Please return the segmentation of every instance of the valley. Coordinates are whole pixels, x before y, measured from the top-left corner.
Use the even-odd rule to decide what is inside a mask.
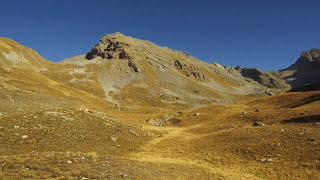
[[[301,92],[290,92],[292,87],[297,88],[306,84],[320,83],[316,75],[319,71],[316,66],[310,74],[314,79],[304,82],[300,77],[302,68],[265,72],[255,69],[225,66],[215,63],[207,63],[199,60],[184,52],[158,46],[148,41],[140,40],[117,33],[103,37],[89,53],[54,63],[44,59],[34,51],[12,40],[0,37],[0,179],[175,179],[320,179],[320,92],[318,88]],[[303,52],[303,61],[307,61],[305,56],[312,56],[312,63],[319,63],[317,51],[313,49],[310,54]],[[288,79],[289,72],[297,71],[299,76],[292,76]],[[296,63],[302,66],[306,63]]]

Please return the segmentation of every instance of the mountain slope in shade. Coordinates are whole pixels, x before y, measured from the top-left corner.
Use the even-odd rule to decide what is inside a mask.
[[[308,51],[303,51],[301,54],[300,58],[292,65],[285,70],[309,70],[320,69],[320,49],[312,49]]]
[[[272,74],[277,77],[283,79],[289,84],[291,85],[292,89],[292,91],[302,91],[319,90],[320,88],[320,49],[312,49],[309,51],[302,51],[301,55],[297,61],[292,65],[285,69],[278,71],[273,71]]]

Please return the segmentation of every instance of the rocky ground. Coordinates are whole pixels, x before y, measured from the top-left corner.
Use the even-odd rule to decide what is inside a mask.
[[[0,121],[0,153],[1,175],[5,180],[20,177],[34,179],[54,178],[59,179],[69,178],[74,179],[118,179],[122,178],[131,179],[188,179],[196,177],[201,179],[320,179],[320,134],[319,91],[309,93],[293,93],[263,98],[254,99],[237,104],[223,106],[219,105],[205,107],[197,110],[185,109],[181,111],[177,109],[164,110],[160,112],[155,109],[142,109],[127,111],[97,112],[86,109],[60,109],[13,115],[2,115]],[[148,122],[151,118],[162,122],[159,126]],[[252,126],[257,120],[261,126]]]

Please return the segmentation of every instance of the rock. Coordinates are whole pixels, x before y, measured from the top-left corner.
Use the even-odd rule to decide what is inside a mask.
[[[128,53],[126,49],[130,45],[120,41],[119,38],[120,36],[124,36],[119,33],[117,34],[111,35],[107,35],[102,38],[97,45],[94,46],[91,50],[91,52],[87,53],[86,56],[87,59],[90,60],[96,57],[100,57],[104,59],[132,59],[132,58]]]
[[[192,115],[192,117],[196,117],[200,115],[200,113],[196,113]]]
[[[0,127],[0,131],[3,131],[5,129],[2,127]]]
[[[129,132],[134,135],[138,137],[140,136],[134,131],[135,130],[130,129],[129,128]]]
[[[81,109],[83,112],[89,112],[89,109],[85,108]]]
[[[159,126],[159,127],[163,125],[162,122],[163,121],[159,121],[155,123],[155,126]]]
[[[110,138],[113,142],[117,141],[118,138],[113,136],[110,137]]]
[[[178,60],[177,59],[174,63],[174,66],[179,70],[183,71],[187,73],[187,77],[193,77],[201,80],[205,80],[206,78],[206,77],[202,71],[197,67],[193,65],[188,65]]]
[[[273,162],[273,160],[271,159],[265,158],[267,159],[260,159],[260,162]]]
[[[121,173],[120,176],[124,178],[128,177],[128,175],[124,173]]]
[[[177,59],[174,63],[174,67],[175,65],[178,69],[183,70],[188,70],[189,69],[187,65],[183,63],[178,60]]]
[[[128,60],[128,66],[134,70],[134,72],[140,72],[140,71],[137,65],[136,66],[136,62],[135,64],[132,60]]]
[[[72,164],[73,162],[70,160],[67,161],[68,164]]]
[[[247,113],[244,111],[243,110],[242,115],[245,115]]]
[[[260,111],[262,110],[259,109],[255,110],[255,112],[262,112]]]
[[[260,122],[256,121],[257,122],[254,122],[252,126],[264,126],[266,125]]]
[[[0,133],[0,138],[4,138],[5,135],[2,133]]]
[[[28,135],[24,135],[20,138],[25,139],[29,138],[28,137]]]
[[[156,126],[162,126],[163,125],[162,121],[156,118],[157,119],[151,119],[147,121],[148,123],[148,124]]]
[[[266,90],[265,93],[266,94],[269,96],[273,96],[273,93],[269,91]]]
[[[314,125],[320,125],[320,122],[314,122]]]

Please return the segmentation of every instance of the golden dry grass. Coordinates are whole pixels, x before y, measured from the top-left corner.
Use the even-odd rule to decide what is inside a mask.
[[[316,122],[320,122],[320,92],[284,93],[268,97],[262,97],[222,94],[215,90],[205,92],[206,86],[197,84],[197,80],[188,80],[190,88],[185,91],[192,91],[193,86],[203,90],[203,94],[211,98],[231,98],[234,103],[226,105],[209,105],[213,101],[197,100],[190,96],[186,104],[165,102],[152,94],[152,89],[140,87],[133,83],[126,84],[114,97],[121,103],[116,105],[104,100],[104,90],[98,79],[98,71],[109,70],[93,65],[86,66],[85,73],[92,73],[86,82],[79,81],[71,82],[73,78],[80,79],[87,78],[76,65],[55,64],[53,68],[46,71],[37,72],[27,67],[0,66],[0,179],[118,179],[122,178],[133,179],[320,179],[320,126]],[[148,63],[139,63],[145,71],[145,82],[158,88],[174,89],[174,84],[155,82],[161,79]],[[150,125],[147,121],[153,118],[162,118],[165,123],[160,127]],[[263,123],[267,126],[257,127],[251,126],[256,120]],[[232,85],[228,83],[224,84],[225,79],[215,79],[232,90]],[[205,105],[198,109],[191,108],[193,103]],[[260,159],[273,159],[269,162],[264,162]],[[2,48],[11,49],[5,45],[0,44]],[[171,117],[167,122],[164,117]]]

